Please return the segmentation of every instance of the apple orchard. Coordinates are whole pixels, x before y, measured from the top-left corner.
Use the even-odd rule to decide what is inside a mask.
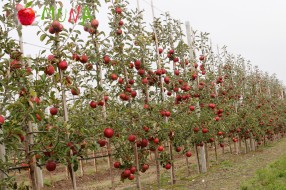
[[[238,156],[250,152],[285,136],[285,86],[273,75],[269,75],[252,66],[245,58],[231,54],[224,48],[214,52],[207,33],[192,30],[187,23],[185,32],[181,22],[172,18],[167,14],[154,18],[153,23],[144,23],[143,18],[143,11],[128,9],[128,2],[124,0],[104,1],[93,0],[71,1],[72,9],[65,12],[61,1],[35,1],[22,5],[15,0],[1,4],[3,12],[0,17],[0,183],[1,189],[43,189],[43,179],[49,176],[48,172],[56,172],[59,167],[65,168],[70,187],[76,189],[83,184],[76,179],[82,169],[83,160],[92,160],[108,167],[109,188],[114,189],[125,184],[138,189],[145,189],[142,177],[149,175],[147,170],[154,170],[154,184],[159,187],[163,185],[161,179],[163,171],[169,173],[171,186],[179,179],[176,162],[183,159],[186,164],[185,172],[189,175],[193,164],[197,173],[206,173],[209,167],[209,161],[218,157],[218,153],[227,149]],[[29,56],[29,49],[23,48],[23,26],[37,31],[37,37],[47,49],[41,49],[37,55]],[[100,20],[96,17],[103,3],[108,5],[108,20]],[[103,31],[100,26],[104,22],[108,22],[110,32]],[[62,23],[68,17],[69,27],[64,27]],[[18,36],[10,36],[12,30],[17,31]],[[108,159],[99,161],[99,153]],[[96,171],[93,175],[100,175],[100,171]],[[209,154],[210,150],[214,153],[212,158]],[[35,13],[35,9],[44,11]],[[29,175],[20,175],[24,171]]]

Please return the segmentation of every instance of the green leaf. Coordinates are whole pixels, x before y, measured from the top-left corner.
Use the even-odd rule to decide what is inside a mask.
[[[78,169],[78,163],[75,159],[73,163],[73,169],[75,173]]]
[[[31,7],[31,6],[33,3],[33,1],[31,1],[27,3],[25,7],[26,8]]]
[[[44,41],[44,39],[48,36],[46,34],[42,34],[40,37],[40,41]]]

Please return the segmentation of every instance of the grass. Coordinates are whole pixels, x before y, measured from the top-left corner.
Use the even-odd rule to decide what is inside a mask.
[[[246,183],[241,186],[241,190],[286,190],[286,156],[285,154],[282,158],[268,165],[264,168],[259,170],[256,172],[256,176],[251,180],[246,182]]]

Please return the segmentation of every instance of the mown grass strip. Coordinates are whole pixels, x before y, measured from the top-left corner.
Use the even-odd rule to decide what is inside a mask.
[[[256,175],[254,178],[241,185],[241,190],[286,190],[286,156],[285,154],[282,158],[266,166],[265,168],[257,170]]]

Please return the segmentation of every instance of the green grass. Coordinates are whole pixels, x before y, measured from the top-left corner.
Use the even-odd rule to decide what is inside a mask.
[[[256,172],[256,176],[251,180],[250,180],[241,186],[241,190],[286,190],[286,156],[285,154],[282,158],[275,162],[268,165],[264,168],[259,170]]]

